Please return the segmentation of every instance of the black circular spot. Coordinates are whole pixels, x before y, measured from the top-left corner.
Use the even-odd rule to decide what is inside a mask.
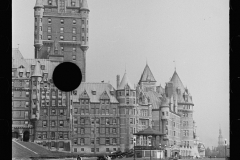
[[[64,62],[62,63],[61,63],[54,69],[52,77],[54,85],[60,90],[63,91],[67,92],[75,90],[81,83],[82,79],[82,74],[80,68],[75,64],[71,62]]]

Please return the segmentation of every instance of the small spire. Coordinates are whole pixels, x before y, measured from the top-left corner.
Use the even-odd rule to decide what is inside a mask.
[[[176,73],[176,63],[174,59],[173,63],[174,61],[175,71]]]
[[[146,57],[146,65],[148,65],[148,62]]]

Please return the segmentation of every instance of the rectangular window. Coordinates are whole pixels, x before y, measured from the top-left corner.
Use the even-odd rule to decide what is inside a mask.
[[[54,115],[56,114],[56,110],[54,109],[50,110],[53,112],[51,112],[53,116]]]
[[[77,20],[73,19],[73,23],[75,26],[76,22],[76,21]]]
[[[164,112],[162,112],[163,117],[164,116]]]
[[[76,37],[74,35],[72,38],[73,41],[76,41]]]
[[[84,24],[84,20],[82,20],[82,24]]]
[[[42,139],[42,136],[40,131],[37,135],[39,135],[37,137],[39,138],[37,139]]]
[[[82,41],[86,41],[84,39],[84,36],[82,36]]]
[[[102,114],[105,114],[105,110],[103,108],[102,110]]]
[[[51,35],[48,35],[48,40],[51,40]]]
[[[64,33],[64,28],[62,27],[60,27],[60,33]]]
[[[106,138],[106,145],[109,145],[110,143],[110,138]],[[109,148],[105,148],[108,149],[108,151],[106,150],[108,153],[109,151]]]
[[[76,34],[76,28],[73,28],[72,30],[73,34]]]
[[[51,126],[54,127],[55,127],[55,121],[51,121]]]
[[[82,28],[82,32],[84,32],[84,28]]]
[[[48,24],[51,24],[51,18],[48,18]]]
[[[74,46],[73,48],[73,52],[76,52],[76,48]]]
[[[116,134],[116,128],[113,128],[112,131],[113,134]]]
[[[81,130],[81,134],[85,134],[85,132],[84,128],[81,128],[80,132]]]
[[[74,108],[74,113],[77,114],[78,112],[78,108]]]
[[[129,104],[129,98],[126,98],[126,104]]]
[[[43,115],[47,115],[47,109],[44,109],[43,111]]]
[[[109,109],[106,109],[106,114],[109,114]]]
[[[61,19],[60,22],[62,24],[64,24],[64,19]]]
[[[97,137],[96,140],[96,144],[100,144],[100,138]]]
[[[42,139],[46,139],[47,138],[47,134],[48,133],[44,132],[42,134]]]
[[[52,106],[55,106],[55,100],[52,100]]]
[[[42,121],[43,125],[43,127],[47,127],[47,121]]]
[[[74,60],[76,60],[76,55],[73,55],[72,58]]]
[[[91,142],[91,144],[94,145],[94,139],[92,137]]]
[[[64,121],[60,120],[59,122],[59,126],[62,127],[64,126]]]
[[[100,128],[98,127],[96,127],[96,133],[99,133],[100,132]]]
[[[130,118],[130,119],[129,123],[132,124],[133,124],[133,118]]]
[[[63,132],[58,132],[59,138],[59,139],[63,139]]]
[[[91,152],[94,152],[96,150],[93,148],[91,148]]]
[[[64,40],[64,36],[61,35],[60,38],[60,40]]]
[[[58,106],[61,106],[62,102],[61,104],[61,100],[58,100]]]
[[[109,119],[107,117],[106,119],[106,125],[109,125],[110,123]]]

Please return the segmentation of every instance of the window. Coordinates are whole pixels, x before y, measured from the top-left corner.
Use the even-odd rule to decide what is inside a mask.
[[[96,127],[96,133],[99,133],[100,132],[100,128],[98,127]]]
[[[74,46],[73,48],[73,52],[76,52],[76,48]]]
[[[97,136],[96,140],[96,144],[100,144],[100,140]],[[98,152],[99,152],[99,151],[98,150]]]
[[[81,148],[81,151],[84,151],[84,148]]]
[[[68,132],[64,132],[64,139],[68,139]]]
[[[52,5],[52,0],[48,0],[48,5]]]
[[[88,114],[89,114],[89,109],[85,109],[85,113]]]
[[[106,114],[109,114],[109,109],[106,109]]]
[[[103,108],[102,110],[102,114],[105,114],[105,110]]]
[[[84,28],[82,28],[82,32],[84,32]]]
[[[43,127],[47,127],[47,121],[42,121],[43,125]]]
[[[73,55],[72,58],[74,60],[76,60],[76,55]]]
[[[164,116],[164,112],[162,112],[162,116]]]
[[[82,41],[84,41],[84,36],[82,36]]]
[[[35,18],[35,22],[37,22],[37,18]]]
[[[114,107],[113,112],[114,116],[116,113],[116,109]]]
[[[109,119],[107,117],[106,119],[106,125],[109,125],[110,123]]]
[[[54,139],[55,137],[55,132],[51,132],[51,138]]]
[[[85,141],[84,138],[81,138],[80,141],[80,143],[84,145]],[[84,150],[83,149],[83,151],[84,151]]]
[[[48,18],[48,24],[51,24],[51,18]]]
[[[29,107],[29,102],[25,102],[25,106],[28,107]]]
[[[59,138],[59,139],[63,139],[63,132],[58,132]]]
[[[73,34],[76,34],[76,28],[73,28],[72,30]]]
[[[48,35],[48,40],[51,40],[51,35]]]
[[[24,124],[27,125],[28,123],[28,121],[24,121]]]
[[[126,98],[126,104],[129,104],[129,98]]]
[[[112,123],[114,124],[118,124],[117,123],[116,119],[113,119]]]
[[[78,122],[77,118],[74,118],[74,124],[77,124]]]
[[[91,144],[94,145],[94,139],[92,137],[91,142]]]
[[[40,28],[40,31],[42,31],[42,26],[38,27]]]
[[[168,111],[166,111],[166,116],[168,116]]]
[[[52,100],[52,106],[55,106],[55,100]]]
[[[110,151],[109,148],[106,148],[106,152],[109,152]]]
[[[64,40],[64,36],[61,35],[60,38],[60,40]]]
[[[94,124],[94,118],[91,118],[91,124]]]
[[[113,134],[116,134],[116,128],[113,128],[112,131]]]
[[[109,128],[106,128],[106,134],[109,134]]]
[[[43,111],[43,115],[47,115],[47,109],[44,109]]]
[[[129,123],[132,124],[133,124],[133,118],[130,118],[130,119]]]
[[[42,139],[46,139],[47,138],[47,134],[48,133],[44,132],[42,134]]]
[[[56,110],[54,109],[52,109],[52,115],[55,115],[56,114]]]
[[[61,19],[60,22],[62,24],[64,24],[64,19]]]
[[[37,134],[38,136],[37,135],[38,139],[41,139],[42,137],[42,136],[40,132]]]
[[[76,22],[76,21],[77,20],[73,19],[73,23],[75,26]]]
[[[94,152],[96,150],[93,148],[91,148],[91,152]]]
[[[59,122],[59,126],[62,127],[64,126],[64,121],[60,120]]]
[[[26,111],[25,114],[25,119],[28,119],[28,111]]]
[[[76,37],[74,35],[72,38],[73,41],[76,41]]]
[[[87,29],[87,34],[88,32],[88,27]]]
[[[81,134],[84,134],[85,132],[84,128],[81,128],[80,132],[81,130]]]
[[[61,100],[58,100],[58,106],[61,106]]]
[[[64,32],[64,28],[62,27],[60,27],[60,33],[63,33]]]
[[[109,145],[110,143],[110,138],[106,138],[106,145]],[[109,152],[109,148],[106,148],[106,151]],[[107,151],[107,149],[108,149],[108,150]]]
[[[52,121],[51,124],[52,127],[55,127],[55,121]]]
[[[74,113],[77,114],[78,112],[78,108],[74,108]]]
[[[77,139],[73,139],[73,144],[77,144]],[[74,147],[74,149],[75,149],[75,148]]]
[[[84,24],[84,20],[82,20],[82,24]]]
[[[45,65],[41,65],[41,70],[45,70]]]

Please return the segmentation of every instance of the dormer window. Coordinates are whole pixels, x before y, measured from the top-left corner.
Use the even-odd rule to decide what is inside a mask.
[[[23,76],[23,72],[21,70],[19,73],[19,77],[22,77]]]
[[[30,72],[28,70],[26,73],[26,77],[29,78],[30,76]]]
[[[48,5],[52,5],[52,0],[48,0]]]
[[[76,4],[75,0],[72,0],[72,1],[71,5],[73,6],[77,5]]]
[[[47,79],[48,73],[44,73],[44,79]]]
[[[114,91],[110,91],[110,94],[113,95],[114,95]]]
[[[35,69],[35,65],[31,65],[31,70],[34,70]]]
[[[41,65],[41,70],[45,70],[45,65]]]
[[[77,95],[77,91],[75,89],[73,92],[73,95]]]
[[[96,95],[96,91],[93,90],[92,93],[94,95]]]

